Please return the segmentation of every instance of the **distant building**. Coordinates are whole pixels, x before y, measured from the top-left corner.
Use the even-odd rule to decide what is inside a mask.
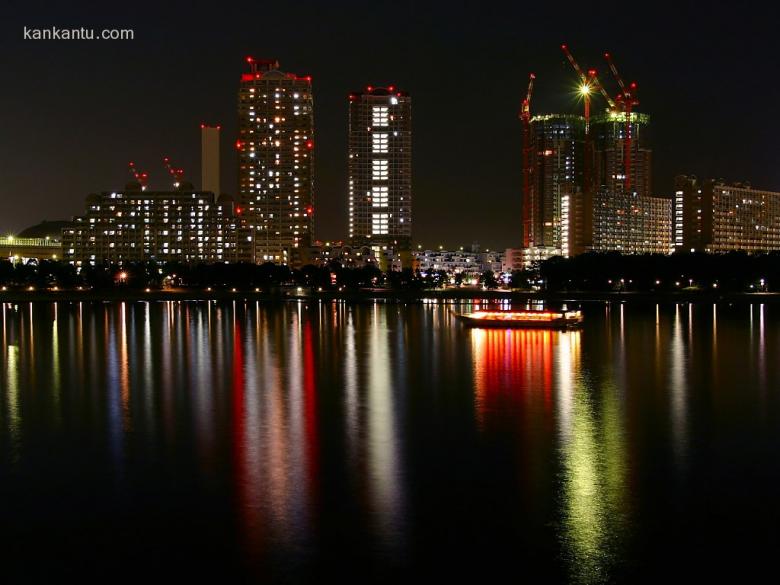
[[[15,263],[26,263],[30,261],[51,260],[62,260],[62,250],[61,239],[62,229],[71,225],[70,221],[45,221],[29,227],[14,235],[0,237],[0,260],[9,260]]]
[[[389,250],[405,251],[410,249],[412,233],[412,151],[411,98],[408,93],[389,87],[369,87],[364,91],[350,93],[349,99],[348,206],[349,238],[353,246],[370,246],[379,257]]]
[[[693,176],[681,176],[676,179],[674,225],[674,249],[686,251],[698,251],[721,252],[740,250],[750,252],[765,252],[780,249],[780,193],[755,189],[748,184],[729,184],[721,180],[700,180]]]
[[[252,232],[243,225],[239,209],[230,197],[222,196],[218,199],[210,192],[186,190],[186,185],[182,185],[182,190],[170,192],[144,191],[136,186],[121,192],[106,192],[88,196],[86,212],[83,216],[75,218],[73,225],[64,229],[62,244],[64,258],[77,265],[142,260],[193,262],[223,262],[254,261],[254,254]]]
[[[503,272],[505,254],[504,252],[485,250],[487,251],[481,253],[481,257],[482,265],[484,270],[489,270],[497,274]]]
[[[0,237],[0,260],[8,260],[14,263],[26,263],[29,261],[52,260],[58,260],[62,258],[62,246],[60,240],[47,237],[39,237],[35,238],[16,236],[9,236],[5,237]]]
[[[367,246],[359,247],[353,247],[340,241],[335,242],[315,242],[309,253],[309,263],[316,266],[324,266],[331,262],[336,262],[345,267],[355,268],[359,268],[371,265],[379,267],[379,262],[371,248]]]
[[[507,249],[504,254],[503,258],[502,267],[503,271],[509,273],[514,271],[528,269],[535,263],[543,261],[556,256],[561,256],[562,252],[559,248],[539,246],[516,249]]]
[[[515,271],[522,270],[526,268],[523,257],[523,249],[519,248],[507,248],[504,253],[502,267],[502,271],[508,273]]]
[[[201,125],[201,176],[202,174],[201,190],[211,192],[217,195],[221,194],[220,167],[220,142],[221,126],[215,126]]]
[[[239,124],[239,137],[237,143],[239,170],[239,202],[246,208],[249,225],[256,233],[255,237],[257,261],[298,265],[306,262],[305,255],[313,240],[314,189],[313,170],[314,127],[311,77],[282,72],[278,60],[258,60],[248,57],[249,72],[242,74],[238,102]]]
[[[483,252],[474,249],[453,251],[445,250],[419,250],[412,253],[416,267],[423,272],[436,271],[443,271],[449,274],[469,274],[478,275],[488,270],[498,273],[502,271],[503,265],[503,254],[499,252],[493,252],[487,251]]]

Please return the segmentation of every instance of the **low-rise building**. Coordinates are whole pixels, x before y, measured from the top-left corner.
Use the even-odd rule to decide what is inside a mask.
[[[60,241],[48,237],[44,238],[34,238],[15,236],[9,236],[5,237],[0,237],[0,259],[8,260],[14,263],[27,263],[28,261],[53,260],[58,260],[62,258],[62,245]]]
[[[562,255],[561,249],[547,246],[534,246],[526,248],[514,248],[506,250],[503,257],[502,267],[502,271],[508,273],[529,268],[535,263],[543,261],[553,257]]]
[[[446,250],[419,250],[413,253],[414,262],[416,267],[423,272],[436,271],[444,271],[450,274],[480,274],[488,270],[498,273],[503,270],[503,253],[487,251],[481,253],[475,245],[471,251],[463,250],[450,251]]]
[[[359,246],[353,247],[341,241],[331,242],[322,242],[318,241],[310,248],[308,260],[310,264],[317,266],[324,266],[331,262],[337,262],[345,267],[356,268],[360,268],[369,265],[379,266],[379,261],[376,257],[374,252],[370,246]]]

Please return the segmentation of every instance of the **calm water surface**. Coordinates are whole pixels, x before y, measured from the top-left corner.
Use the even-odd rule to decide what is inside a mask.
[[[780,306],[587,304],[585,328],[578,332],[467,330],[453,320],[446,305],[259,304],[242,301],[220,304],[206,302],[5,304],[0,323],[0,571],[4,582],[114,581],[167,578],[192,582],[322,582],[330,578],[364,582],[463,581],[614,583],[697,581],[737,573],[743,580],[774,568],[780,536],[780,365]]]

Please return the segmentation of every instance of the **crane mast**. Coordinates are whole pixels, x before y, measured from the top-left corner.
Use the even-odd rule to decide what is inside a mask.
[[[531,117],[530,108],[534,84],[535,76],[532,72],[529,76],[529,81],[526,96],[522,103],[521,108],[520,117],[523,127],[522,166],[523,172],[523,194],[522,211],[523,233],[523,244],[526,248],[530,246],[531,224],[531,178],[532,173],[530,152],[531,150],[531,130],[530,125]]]

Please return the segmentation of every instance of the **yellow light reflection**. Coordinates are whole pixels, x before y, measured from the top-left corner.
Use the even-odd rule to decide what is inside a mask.
[[[602,579],[611,565],[618,560],[626,512],[625,484],[626,470],[626,455],[625,440],[617,388],[611,380],[598,389],[590,385],[587,371],[581,371],[579,334],[569,333],[568,344],[564,340],[557,346],[558,412],[563,470],[563,542],[574,582],[596,582]]]
[[[8,362],[6,366],[6,374],[7,390],[6,394],[7,408],[8,431],[10,436],[12,448],[12,458],[15,462],[19,454],[19,445],[21,430],[21,418],[19,406],[19,347],[16,345],[9,345],[7,350]]]

